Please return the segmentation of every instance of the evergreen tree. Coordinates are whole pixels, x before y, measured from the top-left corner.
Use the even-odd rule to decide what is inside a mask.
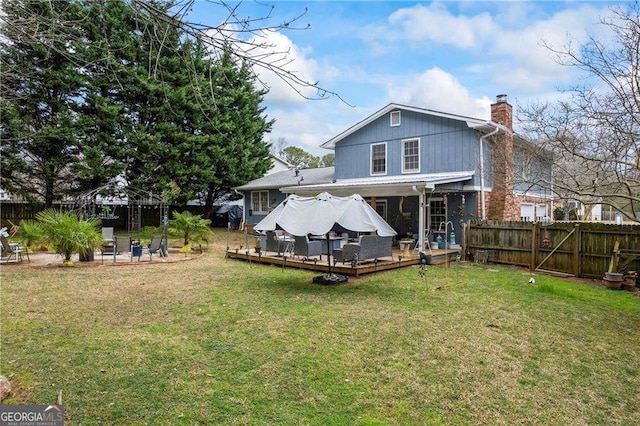
[[[273,123],[266,118],[261,103],[265,92],[254,88],[254,76],[245,64],[234,62],[231,51],[223,51],[215,61],[199,40],[188,37],[169,15],[170,3],[147,2],[154,10],[138,10],[126,2],[92,1],[23,2],[11,0],[4,3],[6,17],[1,41],[3,74],[2,119],[2,187],[30,199],[41,199],[48,206],[65,195],[98,187],[123,171],[128,184],[136,188],[172,195],[172,201],[181,204],[199,197],[205,200],[210,214],[215,200],[235,187],[264,174],[270,167],[269,147],[262,139]],[[29,22],[34,24],[34,37],[26,37],[23,30]],[[167,20],[157,20],[157,13],[166,13]]]
[[[124,143],[131,128],[130,116],[125,113],[125,109],[119,93],[127,90],[133,80],[131,74],[136,73],[130,65],[136,56],[137,35],[136,31],[142,24],[142,16],[136,16],[133,11],[125,2],[115,1],[91,1],[85,3],[87,16],[83,24],[85,31],[84,49],[82,57],[84,75],[86,76],[84,101],[81,105],[81,113],[79,121],[87,131],[78,141],[83,161],[74,164],[72,169],[76,177],[78,190],[84,191],[97,188],[122,173],[127,159]]]
[[[264,134],[270,132],[274,120],[266,119],[265,108],[261,104],[266,91],[255,89],[255,78],[250,69],[244,63],[237,65],[229,51],[225,50],[216,62],[216,66],[212,70],[211,82],[214,89],[214,120],[210,123],[217,139],[216,147],[221,148],[219,157],[210,163],[206,190],[204,194],[204,202],[210,212],[216,199],[221,196],[230,192],[232,188],[262,176],[270,169],[272,162],[268,144],[264,142]]]
[[[2,72],[2,98],[0,102],[0,136],[2,143],[0,155],[2,171],[0,185],[11,193],[19,195],[30,201],[43,202],[48,207],[73,189],[74,178],[71,167],[81,160],[76,142],[85,132],[77,119],[82,93],[84,78],[74,61],[74,54],[83,47],[77,42],[82,39],[82,29],[75,25],[56,26],[56,22],[81,22],[83,18],[82,6],[76,2],[69,1],[42,2],[4,1],[3,10],[6,15],[0,40],[0,52]],[[31,36],[27,37],[14,29],[33,23]]]

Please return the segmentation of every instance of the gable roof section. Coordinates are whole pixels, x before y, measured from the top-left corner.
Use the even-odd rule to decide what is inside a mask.
[[[278,189],[285,186],[292,186],[329,183],[333,181],[334,177],[334,167],[323,167],[325,168],[301,169],[296,177],[295,169],[281,171],[272,173],[251,181],[244,185],[236,187],[235,189],[241,191],[272,189]]]
[[[410,106],[394,103],[390,103],[372,115],[352,126],[336,136],[325,142],[320,147],[330,149],[334,149],[336,144],[343,139],[361,129],[379,118],[395,110],[402,110],[415,112],[421,114],[425,114],[433,116],[447,118],[460,121],[464,121],[470,128],[485,132],[489,132],[498,128],[506,132],[506,127],[493,122],[469,117]]]
[[[292,165],[283,159],[276,155],[272,153],[271,156],[273,160],[273,165],[271,169],[266,172],[266,174],[269,174],[284,170],[285,169],[293,168],[293,165]]]

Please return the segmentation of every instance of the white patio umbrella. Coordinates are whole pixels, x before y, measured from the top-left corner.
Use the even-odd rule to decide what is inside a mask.
[[[313,197],[302,197],[295,195],[291,195],[254,227],[255,230],[262,231],[274,230],[279,227],[294,236],[317,235],[327,234],[338,227],[357,232],[376,232],[381,236],[392,236],[397,234],[371,206],[358,194],[345,197],[337,197],[325,192]],[[331,265],[329,259],[329,276],[331,273]],[[327,246],[330,247],[329,240]]]

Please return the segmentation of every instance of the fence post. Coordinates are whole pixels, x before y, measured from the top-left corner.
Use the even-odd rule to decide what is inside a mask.
[[[573,274],[578,277],[580,273],[580,266],[581,262],[580,261],[581,233],[580,225],[578,222],[575,226],[576,233],[575,234],[573,248]]]
[[[532,234],[531,253],[530,269],[533,270],[536,268],[538,255],[538,246],[539,232],[538,223],[534,222],[531,230]]]
[[[463,246],[462,253],[462,260],[466,262],[467,258],[466,254],[468,251],[468,240],[469,226],[469,222],[464,222],[463,225],[462,232],[462,248]]]

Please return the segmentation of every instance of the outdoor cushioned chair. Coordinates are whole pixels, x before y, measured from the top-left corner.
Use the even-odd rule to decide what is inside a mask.
[[[22,255],[23,251],[19,244],[11,244],[8,240],[4,235],[0,235],[1,245],[0,249],[1,253],[0,263],[17,263],[22,262]]]
[[[279,230],[273,231],[267,231],[266,240],[266,252],[274,252],[280,255],[284,252],[288,252],[290,247],[294,241],[291,237],[284,235],[283,231]]]
[[[295,236],[294,243],[294,255],[301,256],[306,259],[312,256],[320,256],[320,259],[322,259],[322,241],[309,241],[308,236]]]
[[[364,235],[359,237],[359,241],[357,244],[351,243],[344,245],[342,249],[335,254],[334,263],[340,261],[343,263],[350,261],[357,260],[359,262],[366,260],[372,260],[384,257],[389,257],[393,260],[392,250],[393,236]]]
[[[265,250],[268,252],[275,252],[280,253],[278,244],[279,240],[278,237],[279,237],[278,233],[282,231],[267,231],[266,236],[266,245]]]

